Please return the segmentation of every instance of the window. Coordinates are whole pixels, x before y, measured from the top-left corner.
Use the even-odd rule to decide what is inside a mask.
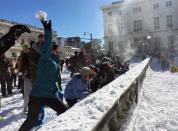
[[[134,40],[134,48],[137,48],[137,52],[141,52],[142,50],[142,38],[138,37],[135,37]]]
[[[168,36],[168,46],[169,50],[173,53],[177,50],[175,50],[174,41],[174,36]]]
[[[173,36],[168,36],[168,46],[171,47],[173,46],[174,41],[173,37],[174,38]]]
[[[141,7],[140,8],[139,6],[138,11],[141,12]]]
[[[123,23],[119,23],[118,26],[118,33],[121,34],[124,32],[124,28]]]
[[[123,41],[119,41],[119,49],[121,52],[124,51],[124,42]]]
[[[112,52],[113,52],[113,42],[109,42],[109,51]]]
[[[155,3],[157,4],[153,4],[153,9],[158,9],[159,7],[159,3]]]
[[[172,1],[166,1],[166,7],[171,7],[172,5]]]
[[[154,43],[155,45],[154,50],[157,52],[161,51],[160,50],[160,41],[161,41],[159,37],[155,37],[157,38],[154,38]]]
[[[137,29],[137,21],[134,21],[134,30],[136,33]]]
[[[112,24],[108,24],[108,34],[112,35],[113,33],[112,28]]]
[[[111,16],[112,16],[112,11],[107,12],[108,15]]]
[[[172,15],[168,15],[167,18],[167,27],[173,27],[172,20]]]
[[[159,18],[160,17],[154,17],[154,29],[160,29]]]
[[[122,15],[123,13],[123,12],[120,8],[117,12],[118,15]]]
[[[136,20],[133,22],[134,26],[134,32],[142,31],[142,20]]]
[[[139,42],[139,38],[137,36],[136,38],[135,36],[134,41],[135,44]]]
[[[133,8],[133,12],[136,13],[140,13],[141,11],[141,7],[135,7],[137,8]]]

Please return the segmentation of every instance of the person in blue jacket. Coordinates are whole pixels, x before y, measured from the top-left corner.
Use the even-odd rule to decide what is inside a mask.
[[[71,107],[80,100],[88,96],[89,94],[89,82],[91,71],[92,70],[88,67],[83,67],[80,71],[80,73],[78,73],[74,74],[71,80],[67,83],[64,93],[64,97],[69,107]]]
[[[57,60],[52,57],[52,47],[51,49],[52,43],[52,36],[51,21],[42,21],[45,31],[45,42],[43,46],[42,47],[42,52],[38,62],[37,69],[36,79],[31,92],[29,99],[28,108],[28,112],[27,117],[23,124],[21,126],[19,130],[20,131],[28,131],[33,128],[33,127],[38,120],[38,118],[40,111],[42,105],[46,105],[51,108],[59,114],[60,114],[66,111],[68,109],[67,108],[64,103],[60,101],[56,98],[55,93],[59,90],[57,84],[59,75],[58,70],[59,72],[59,64],[55,61]]]

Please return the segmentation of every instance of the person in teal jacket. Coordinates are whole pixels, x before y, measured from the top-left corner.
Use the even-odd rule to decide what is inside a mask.
[[[20,131],[28,131],[33,128],[35,122],[36,123],[38,120],[38,118],[40,110],[41,105],[46,105],[56,111],[58,115],[66,111],[68,109],[67,108],[63,102],[58,100],[55,95],[58,90],[59,90],[57,84],[59,77],[59,64],[56,60],[56,58],[52,57],[52,47],[51,49],[52,43],[52,36],[51,21],[47,22],[48,21],[45,21],[41,23],[43,24],[45,31],[45,42],[42,48],[42,52],[38,62],[37,70],[36,79],[31,92],[28,105],[28,112],[27,117],[25,121],[21,126],[19,130]]]

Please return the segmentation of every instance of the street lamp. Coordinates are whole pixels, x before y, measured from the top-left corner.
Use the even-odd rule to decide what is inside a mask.
[[[90,35],[90,38],[92,44],[92,33],[84,32],[84,37],[86,34]]]

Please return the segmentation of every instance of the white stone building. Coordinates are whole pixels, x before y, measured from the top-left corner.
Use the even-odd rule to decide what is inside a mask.
[[[32,33],[24,33],[16,42],[16,44],[7,51],[6,54],[8,57],[12,57],[13,53],[14,54],[17,56],[19,56],[22,49],[21,45],[22,41],[24,44],[30,44],[31,40],[35,41],[36,42],[37,42],[38,36],[39,34],[44,33],[43,29],[42,28],[38,28],[30,25],[26,25],[30,28],[31,32]],[[18,23],[15,22],[9,21],[8,20],[0,19],[0,37],[7,33],[8,32],[10,27]],[[57,43],[57,32],[53,31],[53,41],[56,41]]]
[[[66,57],[64,58],[70,58],[73,54],[74,56],[75,51],[80,52],[80,48],[75,48],[70,46],[66,46],[64,47],[65,49],[65,55]]]
[[[65,60],[66,58],[65,44],[66,38],[62,37],[58,37],[57,39],[57,43],[59,47],[59,51],[61,59]]]
[[[138,54],[149,54],[159,55],[157,54],[164,51],[168,52],[168,51],[174,54],[177,52],[178,46],[178,10],[177,6],[178,4],[178,0],[119,0],[121,1],[114,2],[110,5],[102,6],[101,9],[103,13],[104,27],[104,48],[112,54],[116,54],[119,55],[129,51],[130,49]]]

